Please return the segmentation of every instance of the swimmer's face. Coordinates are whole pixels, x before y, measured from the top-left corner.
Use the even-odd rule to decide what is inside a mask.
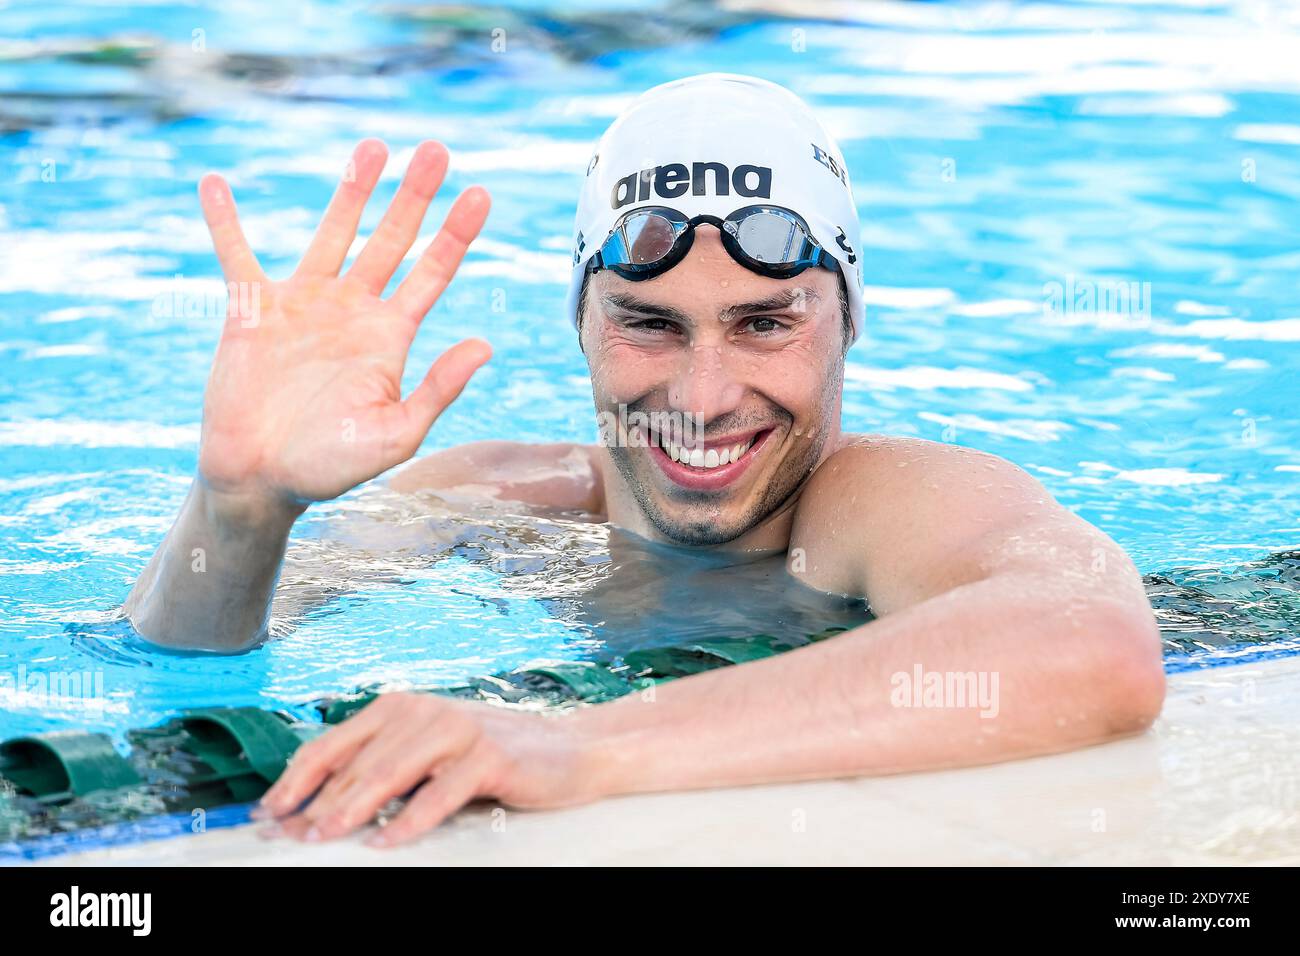
[[[646,517],[665,537],[684,544],[705,545],[735,540],[781,507],[820,461],[828,441],[838,434],[844,351],[838,276],[823,268],[810,268],[790,280],[763,277],[736,263],[723,247],[716,227],[699,226],[689,255],[675,267],[650,281],[630,282],[604,269],[590,278],[581,335],[604,441],[617,468]]]

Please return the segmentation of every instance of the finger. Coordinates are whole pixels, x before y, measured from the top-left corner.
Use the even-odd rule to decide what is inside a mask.
[[[223,274],[228,281],[243,282],[262,282],[266,278],[242,230],[232,192],[226,180],[216,173],[209,173],[200,180],[198,191],[203,212]]]
[[[255,816],[259,818],[284,816],[294,811],[334,772],[349,761],[384,725],[381,709],[372,704],[359,713],[300,747],[276,782],[263,796]]]
[[[430,310],[457,270],[470,244],[478,235],[487,217],[492,202],[486,189],[476,186],[468,189],[457,198],[437,235],[396,290],[391,301],[402,312],[419,320]]]
[[[431,367],[422,381],[398,407],[402,420],[399,426],[400,437],[394,445],[408,456],[414,453],[438,417],[460,394],[472,376],[492,356],[491,346],[482,339],[472,338],[458,343],[442,354]]]
[[[370,836],[365,842],[371,846],[384,847],[406,842],[436,827],[479,794],[480,789],[491,768],[491,758],[486,750],[472,750],[463,758],[447,764],[427,783],[422,786],[393,820]]]
[[[324,784],[319,792],[299,814],[331,836],[339,835],[368,821],[388,799],[404,795],[429,775],[438,758],[445,755],[446,738],[431,732],[430,725],[426,723],[413,729],[391,725],[385,732],[374,737]]]
[[[311,822],[300,816],[294,816],[278,820],[258,830],[258,835],[266,839],[285,838],[300,840],[304,840],[312,826]]]
[[[441,185],[447,169],[449,158],[446,148],[440,143],[426,141],[417,148],[397,193],[377,228],[368,240],[348,274],[360,281],[364,288],[376,295],[381,293],[415,240],[429,204]]]
[[[354,150],[347,169],[297,270],[299,275],[336,276],[343,264],[356,234],[361,215],[386,163],[388,152],[384,143],[376,139],[367,139],[360,142]]]
[[[309,832],[308,839],[332,839],[346,834],[371,821],[386,803],[396,797],[403,797],[437,770],[439,766],[465,754],[469,750],[477,736],[477,731],[450,719],[421,726],[415,734],[398,734],[374,739],[341,774],[335,776],[301,814],[313,824],[314,834]]]

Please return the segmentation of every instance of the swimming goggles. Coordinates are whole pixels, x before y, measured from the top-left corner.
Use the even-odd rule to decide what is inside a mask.
[[[838,261],[817,243],[804,219],[789,209],[762,204],[740,208],[723,219],[704,214],[691,217],[665,206],[643,206],[626,213],[618,219],[606,240],[588,262],[588,272],[608,269],[623,278],[636,282],[653,278],[675,267],[692,247],[696,226],[703,223],[718,227],[724,248],[738,263],[756,273],[773,278],[795,277],[811,266],[838,269]]]

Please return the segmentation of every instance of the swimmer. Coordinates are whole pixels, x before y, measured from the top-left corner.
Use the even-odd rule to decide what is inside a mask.
[[[710,73],[658,86],[637,98],[596,143],[579,197],[566,313],[588,365],[601,440],[593,445],[486,441],[438,452],[411,463],[390,480],[397,491],[474,494],[546,510],[581,511],[642,538],[693,553],[784,555],[788,574],[810,589],[866,599],[878,618],[827,640],[766,659],[688,677],[612,702],[549,715],[430,695],[392,692],[303,747],[258,808],[280,834],[307,840],[335,839],[369,824],[393,797],[410,796],[401,812],[369,838],[382,846],[411,840],[480,796],[521,808],[561,807],[617,794],[901,772],[993,762],[1091,745],[1148,728],[1163,706],[1164,680],[1157,626],[1135,565],[1110,538],[1057,503],[1038,481],[1003,458],[946,443],[840,431],[845,359],[866,321],[858,217],[842,152],[804,103],[783,87],[749,77]],[[213,174],[200,181],[200,199],[226,281],[260,294],[233,296],[205,395],[198,473],[175,524],[131,592],[124,610],[141,636],[163,646],[237,652],[262,642],[291,527],[312,503],[332,499],[408,461],[491,352],[475,337],[448,348],[408,396],[399,389],[410,343],[486,220],[490,197],[478,186],[458,196],[438,233],[389,297],[383,297],[446,173],[449,153],[439,143],[421,143],[387,212],[350,267],[343,269],[361,214],[387,159],[382,143],[362,142],[296,272],[285,280],[268,280],[242,233],[229,185]],[[193,549],[204,548],[205,573],[192,571]],[[981,690],[962,700],[963,681]]]

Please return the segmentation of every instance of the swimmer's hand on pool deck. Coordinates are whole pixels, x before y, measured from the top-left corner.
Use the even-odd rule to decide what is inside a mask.
[[[365,841],[380,848],[403,844],[429,832],[476,798],[491,798],[518,809],[563,808],[622,794],[840,778],[979,764],[1070,749],[1144,730],[1160,709],[1164,683],[1157,655],[1154,665],[1114,655],[1115,638],[1144,624],[1120,609],[1099,607],[1093,638],[1072,629],[1054,630],[1010,578],[960,587],[949,597],[922,603],[831,639],[775,657],[695,675],[608,703],[548,714],[418,693],[389,693],[302,747],[252,815],[273,822],[261,834],[315,842],[340,838],[367,826],[393,798],[409,797],[400,811]],[[988,710],[926,705],[896,699],[897,677],[924,657],[929,673],[966,673],[975,658],[1005,669],[1000,701],[996,692]],[[1055,649],[1056,665],[1033,658],[1026,632],[1034,627],[1049,633],[1054,641],[1075,643]],[[1107,688],[1096,684],[1110,659]]]
[[[401,381],[408,351],[422,320],[447,286],[488,214],[490,199],[483,187],[470,187],[457,198],[439,232],[389,299],[380,297],[417,236],[423,218],[446,173],[449,155],[443,145],[426,141],[417,148],[393,202],[350,268],[340,276],[364,207],[386,162],[387,148],[376,139],[361,142],[296,273],[283,281],[268,280],[243,234],[228,183],[211,173],[199,185],[201,204],[226,281],[234,290],[205,394],[198,473],[176,523],[131,592],[124,609],[138,633],[156,643],[183,648],[242,650],[265,638],[269,608],[291,526],[311,502],[333,498],[411,458],[440,414],[492,353],[485,341],[468,338],[444,352],[409,396],[401,398]]]
[[[415,792],[403,810],[371,838],[399,844],[430,830],[474,798],[492,798],[514,808],[560,808],[621,794],[852,777],[983,764],[1075,749],[1138,733],[1151,725],[1164,702],[1164,679],[1158,630],[1136,568],[1115,542],[1053,501],[1038,482],[1005,460],[957,446],[882,436],[855,440],[818,469],[804,488],[790,546],[823,555],[816,587],[835,592],[871,593],[879,618],[834,637],[774,656],[686,677],[604,703],[547,714],[431,695],[390,693],[304,746],[264,799],[261,817],[279,820],[274,832],[298,839],[332,839],[366,826],[389,800]],[[867,510],[854,503],[868,488],[880,504]]]

